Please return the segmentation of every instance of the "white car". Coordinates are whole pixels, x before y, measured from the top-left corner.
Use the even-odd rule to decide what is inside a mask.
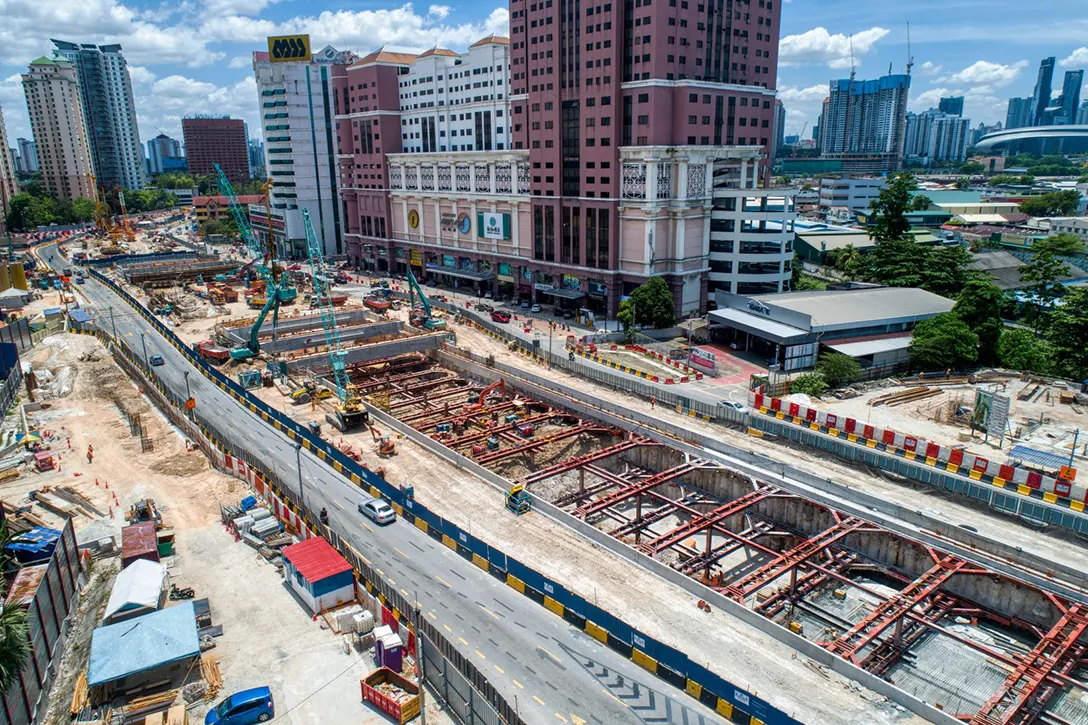
[[[396,518],[396,514],[393,508],[384,500],[372,498],[368,500],[360,502],[358,506],[359,512],[366,516],[376,523],[383,525],[394,522]]]
[[[539,313],[543,310],[542,309],[540,304],[533,304],[529,311],[532,313]]]
[[[723,400],[718,402],[718,405],[737,412],[741,414],[746,414],[750,412],[748,407],[740,403],[730,400]]]

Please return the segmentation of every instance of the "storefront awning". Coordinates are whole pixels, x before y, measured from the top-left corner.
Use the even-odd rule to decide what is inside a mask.
[[[488,281],[495,278],[496,275],[492,272],[480,272],[444,267],[428,268],[428,272],[432,273],[449,275],[449,276],[480,281]]]
[[[733,308],[726,308],[713,311],[708,313],[708,320],[713,323],[722,324],[780,344],[797,344],[808,341],[813,335],[810,331],[795,327],[771,320],[765,317],[749,313]]]
[[[583,298],[586,294],[579,290],[553,288],[551,289],[544,289],[540,290],[542,293],[565,299],[574,300]]]

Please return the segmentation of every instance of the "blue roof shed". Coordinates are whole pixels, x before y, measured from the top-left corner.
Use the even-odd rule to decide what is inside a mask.
[[[61,537],[61,531],[43,527],[36,527],[15,537],[13,541],[6,544],[5,548],[13,554],[18,562],[24,563],[45,560],[51,557]]]
[[[143,682],[169,678],[176,674],[184,675],[190,662],[200,654],[195,609],[192,602],[187,602],[120,623],[97,628],[92,637],[88,675],[88,685],[93,686],[112,684],[118,689],[130,688]]]

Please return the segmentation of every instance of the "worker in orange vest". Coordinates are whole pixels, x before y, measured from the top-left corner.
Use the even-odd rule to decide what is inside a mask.
[[[93,461],[93,454],[94,456],[93,446],[89,445],[87,452],[87,456],[88,464],[91,464]]]

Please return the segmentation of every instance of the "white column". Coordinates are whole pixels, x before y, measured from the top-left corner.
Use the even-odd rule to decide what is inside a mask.
[[[740,162],[740,181],[739,186],[742,190],[747,188],[747,160],[743,158]]]
[[[442,230],[440,221],[441,213],[441,205],[440,200],[436,198],[432,201],[434,210],[435,238],[435,243],[441,245],[441,238]]]
[[[475,199],[471,200],[470,217],[470,222],[473,230],[470,230],[468,243],[470,248],[475,250],[476,246],[476,240],[478,237],[478,230],[475,229],[478,220],[477,211],[477,204]]]
[[[511,205],[512,209],[511,216],[512,216],[511,231],[511,245],[514,251],[514,254],[520,256],[521,254],[519,231],[519,220],[520,214],[519,203],[515,202]],[[517,184],[516,177],[514,183]],[[515,279],[515,284],[519,283]],[[517,271],[515,270],[515,278]]]
[[[421,168],[420,164],[413,167],[413,172],[416,177],[416,188],[422,192],[423,186],[422,188]]]
[[[649,160],[646,165],[646,201],[653,202],[657,200],[657,160]]]
[[[411,239],[412,233],[411,227],[409,226],[408,219],[408,204],[406,199],[402,199],[400,202],[401,207],[404,236],[407,239]]]
[[[670,214],[671,221],[675,226],[675,249],[673,257],[678,260],[685,260],[685,248],[686,222],[691,209],[689,207],[683,211],[679,211],[674,214]]]
[[[489,192],[491,194],[496,194],[496,170],[494,162],[488,162],[489,178],[489,183],[490,187]]]
[[[676,182],[676,187],[677,191],[676,196],[677,199],[688,199],[688,161],[685,159],[679,161],[676,167],[676,172],[678,175]]]

